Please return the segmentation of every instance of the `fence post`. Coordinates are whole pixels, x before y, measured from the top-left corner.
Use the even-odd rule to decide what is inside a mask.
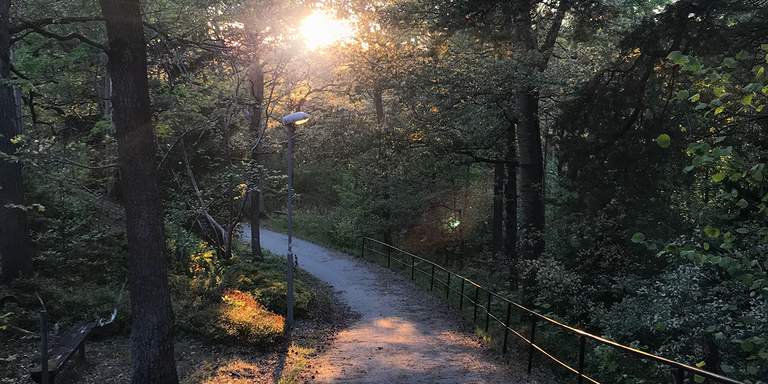
[[[502,353],[505,354],[507,353],[507,348],[508,336],[510,324],[511,306],[511,302],[508,301],[507,309],[506,313],[505,324],[504,335],[502,349]]]
[[[451,277],[451,273],[452,272],[448,271],[446,285],[446,299],[448,307],[450,307],[450,287]]]
[[[411,256],[411,279],[414,280],[415,262],[415,258],[412,254]]]
[[[674,372],[673,379],[674,384],[683,384],[685,380],[686,372],[686,371],[679,367],[677,367]]]
[[[430,291],[434,290],[433,289],[434,281],[434,277],[435,267],[433,263],[431,266],[430,287]]]
[[[473,302],[474,306],[473,319],[473,325],[477,324],[476,323],[477,317],[477,311],[479,296],[479,287],[476,285],[475,293]]]
[[[489,328],[489,324],[491,309],[491,304],[492,294],[490,290],[488,290],[488,295],[486,309],[485,330],[485,332],[488,332]]]
[[[459,309],[462,310],[463,308],[464,290],[465,280],[463,277],[461,280],[460,294],[460,298]],[[462,315],[463,317],[463,313],[462,311]]]
[[[44,309],[40,311],[41,344],[41,352],[40,356],[41,360],[41,384],[49,384],[48,355],[48,334],[47,311]]]
[[[579,343],[579,352],[578,373],[579,375],[578,380],[578,384],[583,384],[584,370],[585,351],[586,339],[584,335],[581,335]]]
[[[391,247],[388,246],[387,249],[387,268],[390,269],[391,269]]]
[[[527,373],[530,374],[532,369],[532,363],[534,352],[535,335],[536,327],[536,318],[534,315],[530,315],[531,317],[531,325],[529,343],[530,343],[528,361],[527,369]]]
[[[365,243],[366,239],[364,236],[362,239],[361,254],[361,258],[364,259],[365,257]]]

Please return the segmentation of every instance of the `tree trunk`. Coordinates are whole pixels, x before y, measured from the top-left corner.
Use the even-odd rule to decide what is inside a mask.
[[[372,94],[376,118],[376,122],[379,129],[386,133],[387,144],[383,145],[379,150],[380,154],[384,161],[383,165],[382,196],[382,218],[384,222],[382,237],[383,243],[392,244],[392,218],[391,201],[389,161],[386,147],[392,139],[391,135],[392,131],[386,122],[386,114],[383,101],[383,90],[376,85],[373,89]]]
[[[164,234],[158,177],[155,165],[156,144],[152,123],[147,74],[147,62],[139,0],[100,0],[109,42],[108,67],[113,86],[113,118],[118,145],[118,153],[125,204],[129,260],[128,273],[132,319],[131,338],[131,354],[133,362],[132,382],[136,384],[178,384],[174,356],[173,317],[167,275],[167,261],[164,255]]]
[[[532,87],[527,87],[520,90],[517,96],[517,105],[520,119],[516,133],[519,169],[518,178],[518,185],[520,208],[520,216],[522,224],[523,238],[520,249],[521,256],[526,259],[536,259],[541,255],[544,249],[544,242],[543,235],[545,222],[543,193],[543,163],[540,128],[538,117],[539,97],[538,92]]]
[[[254,189],[251,193],[251,208],[250,212],[251,230],[251,248],[253,257],[260,260],[263,259],[260,243],[260,221],[261,203],[260,205],[261,194],[260,190]]]
[[[503,236],[504,226],[504,190],[505,168],[504,163],[498,161],[494,166],[493,199],[492,246],[492,262],[490,267],[492,272],[498,270],[496,264],[502,260],[504,240]]]
[[[383,92],[381,88],[375,87],[373,91],[373,101],[376,114],[376,120],[378,125],[380,129],[384,129],[385,119],[385,114],[383,102]]]
[[[10,21],[9,17],[10,5],[10,0],[0,0],[0,153],[0,211],[0,256],[2,263],[0,281],[8,282],[22,276],[29,276],[32,272],[32,246],[28,231],[25,212],[20,208],[23,204],[23,185],[21,164],[12,158],[16,151],[16,147],[11,140],[21,132],[21,118],[14,90],[6,81],[10,79],[10,65],[11,61],[10,46]]]
[[[261,129],[262,109],[264,89],[264,80],[263,69],[259,63],[255,63],[249,68],[248,75],[250,86],[250,93],[253,100],[249,125],[254,137],[254,144],[251,155],[255,165],[257,159],[257,152],[261,139],[262,133]],[[258,181],[251,189],[250,219],[251,225],[251,246],[252,256],[257,259],[263,259],[263,256],[260,244],[260,220],[261,208],[260,203],[261,193]]]
[[[517,238],[518,240],[517,225],[517,166],[515,162],[517,157],[515,138],[517,123],[512,123],[506,134],[507,142],[507,153],[506,176],[504,190],[505,222],[505,236],[504,247],[509,267],[509,282],[511,290],[517,290],[519,280],[518,271]]]

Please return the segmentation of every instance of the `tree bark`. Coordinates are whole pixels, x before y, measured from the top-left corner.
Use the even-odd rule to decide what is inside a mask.
[[[390,180],[390,174],[387,156],[386,146],[379,147],[379,154],[384,160],[383,164],[382,197],[382,218],[384,222],[383,234],[381,234],[383,242],[388,244],[392,244],[391,203]],[[377,126],[381,131],[386,133],[386,140],[391,140],[391,130],[386,122],[386,113],[383,101],[383,92],[382,88],[378,86],[374,86],[371,93],[373,101]]]
[[[535,80],[536,76],[545,71],[555,46],[564,19],[573,2],[562,0],[558,2],[548,29],[533,26],[532,13],[537,10],[531,1],[508,2],[504,9],[509,15],[512,40],[522,52],[522,56],[527,62],[523,63],[530,71],[523,80],[523,84],[517,91],[514,102],[517,108],[518,122],[516,133],[518,156],[518,196],[520,207],[520,217],[523,240],[520,245],[520,256],[526,259],[536,259],[544,252],[545,209],[543,192],[544,188],[544,167],[541,144],[541,134],[539,118],[539,90]],[[537,33],[542,33],[543,39],[538,38]]]
[[[380,129],[384,129],[385,121],[385,113],[383,101],[383,92],[381,88],[375,87],[372,92],[373,100],[376,116],[376,120],[378,125]]]
[[[504,249],[508,260],[510,271],[510,288],[514,290],[518,289],[518,283],[519,279],[517,265],[518,264],[517,245],[517,167],[515,163],[516,156],[515,145],[515,135],[514,130],[517,124],[512,124],[511,129],[507,134],[507,152],[506,177],[504,191],[505,220]]]
[[[540,126],[538,117],[539,97],[538,92],[532,87],[525,87],[518,92],[517,99],[517,105],[520,119],[516,133],[519,169],[518,178],[518,185],[520,204],[520,213],[524,238],[520,246],[521,256],[526,259],[536,259],[541,255],[544,249],[543,233],[545,224],[543,192],[544,178]]]
[[[253,189],[251,195],[251,209],[250,213],[251,229],[251,248],[253,257],[260,260],[263,259],[260,243],[260,218],[261,206],[260,202],[261,196],[261,192],[257,189]]]
[[[13,158],[16,152],[16,145],[12,143],[12,139],[21,132],[21,117],[14,90],[6,81],[10,80],[11,64],[10,41],[10,0],[0,0],[0,185],[0,258],[2,259],[0,281],[8,282],[22,276],[29,276],[32,272],[32,246],[25,213],[23,209],[23,184],[21,164]]]
[[[491,271],[497,270],[496,264],[502,260],[504,241],[504,194],[505,165],[501,162],[494,163],[493,200],[492,242],[492,256]]]
[[[122,187],[124,191],[129,260],[128,273],[132,318],[131,336],[132,382],[136,384],[177,384],[178,380],[174,357],[173,315],[167,276],[167,262],[164,252],[164,233],[158,177],[155,164],[156,144],[152,123],[147,74],[147,62],[139,0],[99,0],[105,20],[109,45],[108,54],[109,58],[108,67],[113,87],[113,121],[116,131]]]
[[[261,141],[262,132],[261,127],[263,96],[264,92],[264,82],[263,69],[259,63],[256,63],[249,68],[248,75],[250,86],[250,93],[253,100],[249,125],[254,137],[254,144],[251,155],[255,165],[257,159],[257,153],[258,147]],[[251,246],[252,256],[257,259],[263,259],[263,256],[260,244],[260,220],[261,208],[260,203],[261,193],[258,181],[251,189],[250,219],[251,225]]]

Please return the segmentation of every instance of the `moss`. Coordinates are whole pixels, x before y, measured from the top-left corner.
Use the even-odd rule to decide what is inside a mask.
[[[207,269],[199,270],[193,277],[176,275],[171,278],[177,324],[180,329],[212,341],[230,344],[237,344],[264,348],[279,341],[283,326],[283,318],[280,314],[285,313],[286,301],[285,262],[283,258],[266,253],[264,260],[252,260],[248,257],[236,257],[225,262],[213,263]],[[315,289],[316,280],[302,271],[297,271],[295,283],[295,314],[297,318],[306,318],[318,313],[317,308],[327,302],[327,298]]]
[[[280,340],[283,332],[284,318],[266,309],[249,293],[236,290],[226,290],[216,305],[201,308],[190,316],[183,325],[187,330],[193,330],[196,334],[201,335],[212,341],[229,344],[239,344],[264,348],[272,345]]]

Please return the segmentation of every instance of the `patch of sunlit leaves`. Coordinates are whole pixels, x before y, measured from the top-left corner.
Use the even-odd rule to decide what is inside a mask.
[[[413,142],[420,142],[424,140],[425,136],[426,135],[422,132],[424,131],[418,131],[411,133],[409,136],[409,140]]]
[[[277,314],[270,312],[249,293],[236,290],[226,290],[222,296],[218,312],[219,316],[218,326],[231,337],[244,341],[250,340],[257,344],[266,344],[274,342],[282,335],[284,324],[284,318]]]

